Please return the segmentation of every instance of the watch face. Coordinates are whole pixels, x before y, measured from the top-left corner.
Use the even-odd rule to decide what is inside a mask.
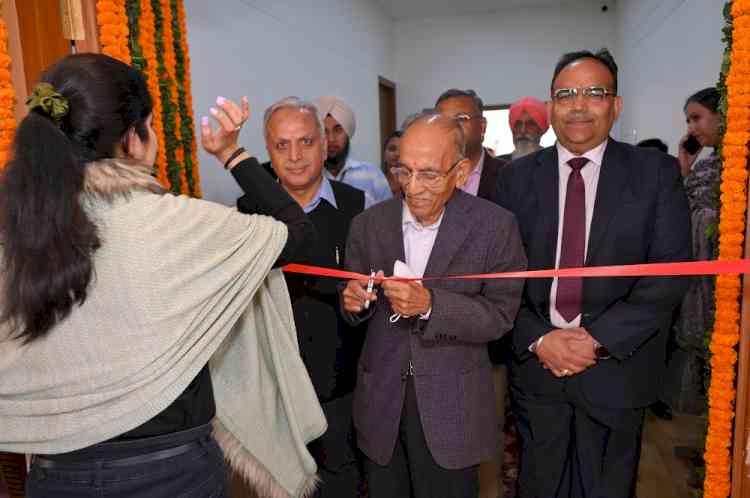
[[[606,347],[602,345],[598,345],[595,351],[595,355],[600,359],[609,357],[610,356],[609,352]]]

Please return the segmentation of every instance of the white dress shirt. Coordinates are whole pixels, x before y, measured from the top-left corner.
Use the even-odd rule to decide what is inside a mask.
[[[410,211],[406,202],[402,201],[403,205],[402,216],[402,228],[405,253],[406,263],[416,276],[423,277],[431,252],[432,251],[445,210],[441,214],[438,220],[432,225],[424,226],[416,220]]]
[[[558,155],[559,191],[559,213],[555,262],[555,269],[559,267],[568,178],[573,170],[566,162],[575,157],[584,157],[590,160],[580,171],[584,182],[585,190],[585,244],[584,261],[587,254],[591,223],[593,216],[595,199],[602,162],[607,144],[607,140],[580,156],[575,155],[569,151],[558,142],[556,144]],[[558,278],[553,278],[550,294],[550,319],[552,324],[559,328],[570,328],[579,327],[581,322],[580,314],[569,322],[559,313],[555,306],[558,283]]]

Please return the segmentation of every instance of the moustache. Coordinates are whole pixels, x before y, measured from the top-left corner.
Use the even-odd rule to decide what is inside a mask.
[[[565,116],[565,122],[570,123],[584,122],[588,122],[592,120],[588,114],[582,113],[577,113],[573,112]]]

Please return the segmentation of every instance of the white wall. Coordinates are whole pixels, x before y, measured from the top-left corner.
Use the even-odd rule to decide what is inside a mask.
[[[312,98],[322,95],[340,95],[354,107],[358,123],[351,149],[356,157],[378,163],[380,159],[380,130],[378,92],[378,74],[393,80],[390,60],[393,22],[383,13],[376,2],[363,0],[185,0],[188,36],[192,64],[193,98],[197,122],[208,110],[218,95],[236,99],[243,95],[250,96],[251,118],[244,128],[241,139],[243,145],[260,158],[267,158],[262,135],[262,114],[265,108],[278,99],[290,95]],[[201,185],[206,199],[233,205],[240,191],[228,174],[210,157],[201,151]]]
[[[680,137],[686,132],[685,119],[682,109],[686,98],[700,89],[715,85],[718,80],[724,46],[721,40],[723,23],[722,12],[724,0],[622,0],[617,7],[618,33],[615,55],[620,69],[620,92],[624,100],[624,108],[620,120],[620,138],[629,142],[655,137],[663,138],[669,145],[671,154],[676,155]]]
[[[395,29],[396,37],[396,77],[399,120],[414,112],[433,105],[440,92],[452,87],[474,88],[487,104],[509,104],[521,96],[532,95],[544,99],[548,98],[550,81],[556,61],[565,52],[582,49],[596,49],[614,44],[615,20],[614,8],[601,12],[602,3],[613,5],[611,1],[584,1],[553,7],[531,7],[507,9],[481,14],[397,21]]]

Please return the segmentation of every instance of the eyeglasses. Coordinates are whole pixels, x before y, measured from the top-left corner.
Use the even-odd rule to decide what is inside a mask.
[[[616,92],[607,89],[603,87],[591,86],[592,87],[578,88],[561,88],[552,92],[552,99],[560,103],[570,103],[574,101],[576,97],[580,94],[587,100],[593,102],[602,102],[607,96],[616,96]]]
[[[482,117],[482,114],[477,114],[461,113],[451,118],[452,119],[460,124],[469,122],[473,119]]]
[[[399,166],[391,168],[391,173],[402,185],[406,185],[410,184],[413,177],[420,183],[427,187],[438,187],[442,181],[447,177],[464,158],[460,157],[446,172],[441,173],[433,170],[425,170],[414,172],[408,168]]]

